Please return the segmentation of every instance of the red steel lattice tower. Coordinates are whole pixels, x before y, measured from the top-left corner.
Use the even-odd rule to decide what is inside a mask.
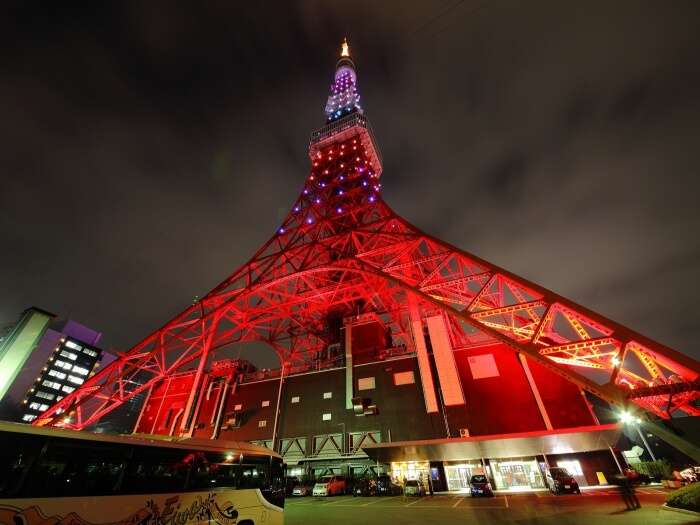
[[[252,258],[199,301],[162,326],[48,410],[35,423],[81,429],[100,420],[116,408],[180,370],[197,370],[178,433],[191,436],[198,386],[213,354],[232,344],[247,341],[262,341],[274,347],[284,367],[303,366],[328,345],[328,316],[375,315],[390,329],[395,341],[417,353],[421,375],[430,376],[423,326],[426,319],[440,319],[447,344],[453,349],[490,341],[504,342],[523,358],[541,363],[583,389],[618,407],[636,406],[665,419],[677,412],[700,416],[697,406],[700,363],[540,286],[422,232],[391,210],[381,197],[382,161],[370,125],[360,105],[355,67],[345,41],[326,107],[326,125],[312,134],[309,149],[311,167],[302,191],[276,233]]]

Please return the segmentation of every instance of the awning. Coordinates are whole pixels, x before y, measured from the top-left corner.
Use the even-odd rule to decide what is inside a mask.
[[[571,453],[603,450],[615,445],[622,431],[622,424],[608,424],[555,430],[481,436],[465,438],[451,438],[370,444],[362,448],[367,455],[374,460],[382,463],[406,461],[450,461],[486,458],[502,458]]]

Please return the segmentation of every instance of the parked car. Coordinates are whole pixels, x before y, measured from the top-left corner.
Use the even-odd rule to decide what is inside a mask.
[[[295,485],[292,490],[292,496],[297,497],[301,497],[310,495],[311,491],[311,489],[308,485],[300,483],[300,484]]]
[[[377,482],[376,495],[378,496],[391,495],[389,496],[401,495],[403,492],[403,488],[399,485],[393,482],[389,476],[385,474],[386,475],[381,475],[377,478]]]
[[[298,477],[295,476],[285,477],[285,496],[289,496],[293,495],[293,488],[301,483]]]
[[[471,476],[470,481],[470,492],[472,497],[483,496],[493,497],[494,495],[491,485],[486,475],[478,474]]]
[[[692,466],[687,468],[680,471],[679,475],[682,480],[687,483],[692,483],[697,482],[700,477],[700,466]]]
[[[344,494],[346,489],[346,479],[342,476],[333,475],[331,476],[323,476],[314,486],[312,492],[313,496],[329,496],[341,494]]]
[[[404,495],[409,496],[425,496],[426,492],[425,488],[422,482],[418,480],[407,480],[404,485]]]
[[[352,493],[353,497],[362,496],[374,496],[376,492],[377,483],[375,479],[371,478],[363,478],[355,481]]]
[[[548,487],[553,494],[561,494],[567,492],[576,493],[580,494],[581,492],[578,483],[566,468],[558,467],[553,467],[547,470],[546,477]]]

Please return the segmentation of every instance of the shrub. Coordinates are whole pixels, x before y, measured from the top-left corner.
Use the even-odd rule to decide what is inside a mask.
[[[661,459],[661,460],[641,462],[634,464],[633,466],[637,472],[646,474],[651,477],[657,479],[673,479],[672,473],[672,469],[668,461]]]
[[[668,506],[700,512],[700,483],[693,483],[674,491],[667,496],[666,502]]]

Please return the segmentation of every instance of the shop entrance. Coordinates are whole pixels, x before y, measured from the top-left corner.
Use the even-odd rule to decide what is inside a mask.
[[[501,489],[532,489],[545,488],[543,478],[535,458],[525,458],[516,460],[490,460],[496,488]]]
[[[447,479],[447,489],[453,491],[469,489],[469,483],[472,475],[483,473],[483,467],[479,464],[459,464],[457,465],[444,465],[445,474]]]

